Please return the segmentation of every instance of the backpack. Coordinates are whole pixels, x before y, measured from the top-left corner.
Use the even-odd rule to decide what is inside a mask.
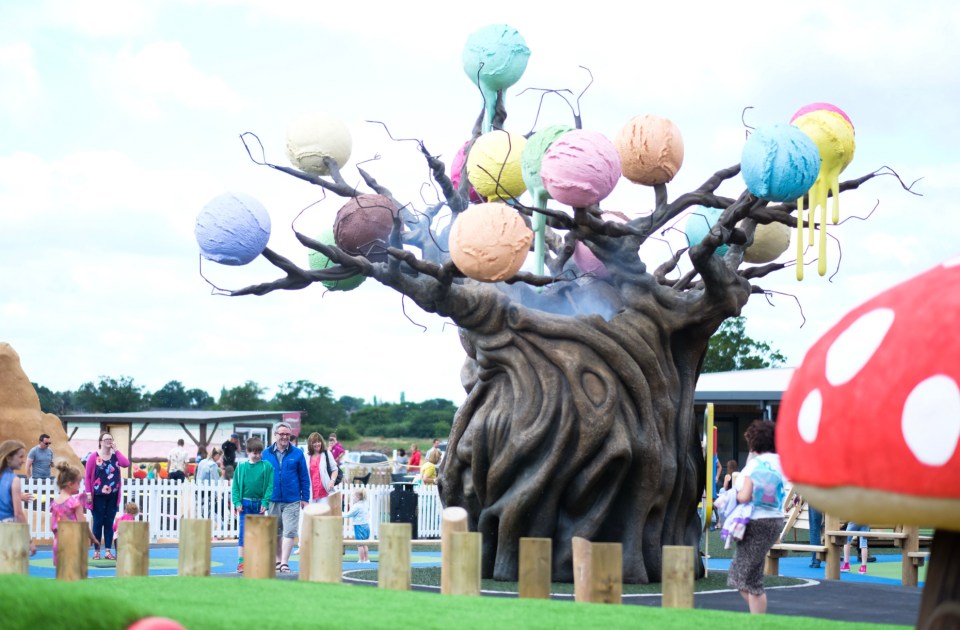
[[[764,508],[778,510],[782,508],[785,495],[783,476],[767,462],[759,460],[750,476],[753,483],[753,491],[752,502],[754,506]]]

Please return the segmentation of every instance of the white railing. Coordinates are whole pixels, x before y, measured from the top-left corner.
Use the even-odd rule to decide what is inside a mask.
[[[140,513],[137,519],[150,523],[150,541],[179,538],[179,518],[211,518],[213,522],[212,536],[232,539],[238,535],[238,518],[231,505],[231,483],[223,480],[214,483],[157,479],[125,479],[122,488],[121,514],[126,502],[136,502]],[[49,504],[60,493],[53,480],[21,479],[23,492],[34,495],[34,502],[25,509],[32,537],[38,540],[52,540],[53,534],[50,528]],[[414,486],[418,499],[416,538],[440,538],[441,508],[436,486],[432,485]],[[370,507],[371,539],[379,539],[379,524],[390,521],[390,494],[393,489],[390,485],[365,486]],[[351,487],[337,486],[342,495],[344,514],[351,508]],[[354,539],[354,533],[351,518],[344,521],[344,539]],[[93,518],[88,514],[88,522]]]

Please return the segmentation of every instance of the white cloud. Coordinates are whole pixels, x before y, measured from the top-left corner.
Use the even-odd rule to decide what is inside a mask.
[[[123,50],[112,59],[102,60],[97,64],[96,73],[105,75],[111,83],[115,98],[134,116],[151,119],[160,117],[169,103],[196,109],[234,111],[242,107],[242,100],[238,94],[224,79],[196,67],[188,50],[179,41],[158,41],[146,44],[137,51]]]
[[[72,31],[90,37],[128,37],[145,29],[154,19],[157,13],[158,4],[150,0],[85,0],[81,2],[70,0],[48,0],[38,9],[45,21],[62,29]]]
[[[36,65],[36,56],[33,47],[25,42],[19,42],[0,47],[0,103],[0,111],[12,117],[27,115],[38,105],[42,95],[42,85]]]

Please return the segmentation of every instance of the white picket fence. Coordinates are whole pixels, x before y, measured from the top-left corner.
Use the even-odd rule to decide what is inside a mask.
[[[214,483],[160,479],[125,479],[123,483],[121,507],[129,502],[137,503],[140,513],[138,519],[149,523],[151,541],[179,538],[179,518],[209,518],[213,521],[212,532],[213,537],[234,538],[238,536],[238,517],[231,505],[231,483],[223,480]],[[21,479],[23,492],[34,495],[34,502],[25,509],[32,536],[36,540],[53,539],[48,504],[60,493],[53,480]],[[440,534],[442,508],[435,485],[418,485],[414,487],[418,497],[418,506],[416,538],[439,538]],[[370,508],[371,539],[378,539],[380,522],[390,522],[390,494],[393,489],[390,485],[365,485]],[[337,486],[343,498],[343,513],[351,508],[351,487]],[[346,519],[344,525],[344,539],[354,539],[352,519]],[[88,522],[93,520],[88,511]]]

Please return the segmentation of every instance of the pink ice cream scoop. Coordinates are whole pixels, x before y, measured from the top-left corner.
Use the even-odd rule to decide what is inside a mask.
[[[605,278],[609,276],[609,272],[607,268],[583,242],[577,242],[573,254],[573,259],[584,275],[591,275],[601,278]],[[620,223],[624,223],[629,220],[626,216],[617,212],[603,212],[602,217],[604,221],[614,221]]]
[[[459,189],[461,178],[466,161],[466,150],[471,141],[467,141],[460,148],[454,158],[451,165],[450,179],[455,189]],[[472,185],[469,188],[469,203],[481,203],[484,201],[476,191]]]
[[[574,130],[564,134],[550,145],[543,157],[540,174],[545,188],[552,198],[564,204],[574,207],[585,207],[597,204],[611,193],[619,180],[621,172],[620,159],[615,146],[603,135],[594,131]]]
[[[684,154],[683,140],[678,127],[668,119],[652,115],[641,115],[633,118],[621,129],[615,141],[620,157],[623,175],[634,183],[645,185],[655,185],[670,182],[682,165]]]

